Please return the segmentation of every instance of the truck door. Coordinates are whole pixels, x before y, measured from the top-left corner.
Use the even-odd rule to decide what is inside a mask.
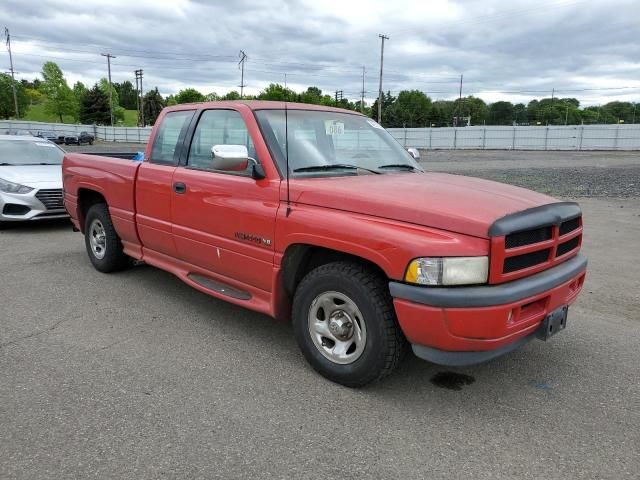
[[[195,128],[187,156],[175,170],[173,182],[184,187],[184,191],[173,191],[172,214],[174,240],[179,258],[215,274],[222,280],[228,278],[268,292],[272,289],[275,219],[278,206],[279,179],[254,179],[249,169],[239,172],[214,170],[211,151],[213,145],[243,145],[247,147],[249,156],[260,162],[255,149],[256,141],[263,142],[257,133],[252,137],[240,112],[228,109],[210,109],[202,112]]]
[[[173,195],[172,177],[178,163],[182,143],[190,122],[194,115],[194,110],[168,112],[162,119],[153,143],[150,157],[139,168],[136,183],[136,219],[139,235],[144,249],[150,250],[174,257],[176,256],[176,249],[172,238],[171,219],[171,203]]]

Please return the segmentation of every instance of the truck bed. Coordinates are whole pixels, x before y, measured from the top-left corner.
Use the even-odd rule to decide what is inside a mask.
[[[121,234],[123,241],[132,241],[137,243],[137,236],[134,219],[135,213],[135,180],[141,163],[129,160],[104,156],[75,153],[66,153],[63,162],[63,172],[65,189],[64,196],[65,206],[71,217],[73,223],[79,230],[83,230],[83,214],[78,207],[78,198],[83,195],[83,190],[98,192],[106,200],[115,226]]]

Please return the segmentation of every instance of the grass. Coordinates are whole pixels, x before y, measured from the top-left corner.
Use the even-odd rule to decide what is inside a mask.
[[[59,117],[55,115],[46,113],[44,110],[44,104],[36,104],[29,107],[25,116],[21,120],[37,122],[58,123],[60,122]],[[116,126],[135,127],[137,124],[137,110],[125,110],[124,121]],[[63,123],[73,124],[78,123],[70,116],[63,116]]]

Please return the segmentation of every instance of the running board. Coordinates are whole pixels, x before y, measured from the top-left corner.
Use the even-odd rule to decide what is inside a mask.
[[[190,280],[196,283],[202,287],[217,293],[240,300],[249,300],[252,298],[250,293],[240,290],[223,283],[211,279],[196,273],[189,273],[187,276]]]

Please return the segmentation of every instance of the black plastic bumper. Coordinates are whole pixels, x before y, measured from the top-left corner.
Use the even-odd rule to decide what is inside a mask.
[[[429,287],[410,285],[398,282],[389,282],[390,292],[393,297],[431,306],[447,308],[483,307],[516,302],[522,299],[542,293],[564,283],[584,271],[587,265],[587,258],[579,253],[577,256],[550,269],[528,277],[502,284],[464,287]]]
[[[536,332],[497,349],[485,351],[445,351],[422,345],[412,344],[412,348],[415,355],[420,358],[435,364],[446,366],[454,366],[458,367],[474,365],[488,361],[503,355],[519,348],[536,338],[538,332]]]

